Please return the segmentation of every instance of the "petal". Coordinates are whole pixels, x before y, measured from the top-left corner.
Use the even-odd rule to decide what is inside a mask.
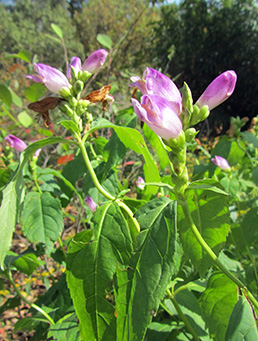
[[[71,61],[68,67],[67,74],[67,78],[71,78],[71,66],[73,66],[76,72],[80,71],[81,69],[81,59],[78,57],[75,56],[71,58]]]
[[[94,73],[100,69],[105,62],[108,53],[107,51],[103,49],[99,49],[91,54],[84,62],[82,68],[83,71],[87,71],[91,73]]]
[[[148,68],[147,67],[142,78],[146,80],[146,87],[149,95],[157,95],[164,98],[169,101],[173,103],[174,106],[177,111],[178,115],[181,113],[182,109],[182,98],[180,93],[177,87],[172,80],[163,74],[158,71],[154,69]]]
[[[229,98],[233,92],[235,88],[237,77],[236,73],[232,70],[223,73],[212,81],[197,101],[196,105],[200,108],[205,105],[208,105],[209,109],[210,110],[211,110]]]

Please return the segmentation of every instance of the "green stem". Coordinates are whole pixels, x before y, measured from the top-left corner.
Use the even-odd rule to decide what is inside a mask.
[[[182,311],[173,294],[168,290],[167,289],[167,294],[169,297],[175,308],[176,309],[179,316],[184,323],[186,327],[190,333],[193,337],[193,340],[197,341],[201,341],[200,340],[198,336],[193,328],[187,318]]]
[[[180,202],[185,216],[194,235],[198,242],[214,262],[217,267],[230,279],[240,288],[243,289],[243,290],[255,307],[257,310],[258,308],[258,303],[252,294],[240,280],[236,277],[221,263],[216,255],[211,249],[205,241],[194,223],[189,208],[187,201],[183,202]]]
[[[66,253],[64,249],[63,243],[61,239],[61,237],[58,238],[58,239],[60,247],[61,250],[66,260],[67,256]]]
[[[11,284],[13,287],[15,291],[21,299],[25,302],[31,307],[38,311],[39,312],[47,319],[50,324],[50,325],[54,325],[55,323],[53,319],[42,309],[38,306],[36,304],[32,303],[25,298],[16,286],[14,281],[12,277],[12,274],[10,270],[8,270],[7,275],[8,275],[8,279]]]
[[[99,182],[97,177],[92,166],[89,158],[84,144],[79,136],[78,135],[76,136],[78,143],[78,145],[80,149],[84,159],[87,168],[91,176],[93,182],[98,191],[108,199],[117,202],[119,206],[123,208],[127,213],[131,219],[135,227],[138,232],[140,231],[140,227],[138,221],[134,218],[133,213],[128,206],[121,201],[122,200],[117,199],[109,193],[103,188]]]

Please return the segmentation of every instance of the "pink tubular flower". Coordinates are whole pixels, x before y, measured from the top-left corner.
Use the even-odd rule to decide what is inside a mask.
[[[81,59],[78,57],[75,56],[71,58],[71,62],[70,62],[67,72],[67,78],[71,78],[71,66],[73,66],[76,72],[77,72],[81,70]]]
[[[83,71],[87,71],[91,73],[95,73],[97,71],[102,67],[105,62],[108,53],[107,51],[103,49],[99,49],[91,54],[84,62],[82,68]]]
[[[215,155],[215,157],[210,160],[215,164],[215,165],[219,167],[223,170],[230,170],[231,168],[227,160],[222,157]]]
[[[182,124],[180,119],[173,105],[167,100],[159,96],[151,95],[144,95],[141,99],[141,105],[137,100],[132,97],[132,103],[134,107],[134,110],[140,120],[144,122],[158,135],[162,138],[166,140],[170,140],[172,138],[176,138],[180,133],[182,129]]]
[[[206,105],[210,108],[208,109],[211,110],[229,98],[233,92],[235,88],[237,77],[236,73],[234,71],[230,70],[223,73],[212,81],[197,101],[196,105],[200,108]]]
[[[25,148],[26,150],[27,146],[26,143],[22,141],[22,140],[17,137],[13,135],[8,135],[5,139],[10,145],[13,148],[20,152],[22,152]]]
[[[13,135],[8,135],[5,139],[10,145],[13,148],[20,152],[21,152],[27,148],[27,144],[25,142]],[[41,149],[38,149],[33,156],[33,158],[37,158],[39,156]],[[35,142],[37,141],[32,141]]]
[[[144,190],[145,186],[145,182],[143,178],[142,177],[138,177],[138,180],[136,181],[136,185],[140,190]]]
[[[57,69],[47,65],[43,64],[34,64],[34,70],[35,70],[37,74],[29,75],[26,76],[26,78],[31,79],[36,82],[40,83],[44,83],[45,86],[51,91],[57,94],[64,88],[68,88],[72,85],[70,85],[68,80],[64,74],[60,71]]]
[[[156,95],[166,99],[168,101],[173,105],[175,110],[178,115],[180,115],[182,108],[182,98],[180,93],[173,81],[163,74],[156,70],[151,68],[147,67],[143,74],[143,78],[142,80],[138,77],[132,77],[131,79],[134,83],[130,84],[131,87],[137,86],[143,95]]]
[[[89,207],[92,212],[95,212],[97,207],[97,205],[92,198],[88,195],[86,197],[86,203]]]

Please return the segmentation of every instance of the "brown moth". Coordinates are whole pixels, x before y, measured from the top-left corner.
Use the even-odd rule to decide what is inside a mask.
[[[59,105],[60,105],[62,101],[63,100],[57,97],[47,97],[42,100],[29,104],[28,108],[38,113],[38,118],[39,120],[43,119],[45,123],[45,125],[48,129],[51,122],[51,120],[49,114],[49,110],[53,110],[54,109]]]

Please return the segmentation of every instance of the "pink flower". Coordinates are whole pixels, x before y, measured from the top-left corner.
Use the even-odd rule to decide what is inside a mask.
[[[99,49],[91,54],[84,62],[82,68],[83,71],[87,71],[91,73],[95,73],[96,72],[102,67],[105,62],[108,53],[107,51],[103,49]]]
[[[159,96],[153,95],[143,95],[141,99],[141,105],[137,100],[132,97],[132,103],[134,107],[135,112],[140,120],[144,122],[158,135],[162,138],[166,140],[170,140],[172,138],[176,138],[180,133],[182,129],[182,124],[180,119],[176,111],[174,106],[167,100]]]
[[[26,76],[26,78],[31,79],[36,82],[41,83],[42,83],[51,91],[57,94],[64,88],[68,88],[72,85],[70,85],[68,80],[64,74],[60,71],[57,69],[47,65],[43,64],[34,64],[34,70],[35,70],[37,74],[29,75]]]
[[[13,135],[9,135],[4,139],[11,145],[9,146],[15,149],[20,152],[22,152],[25,148],[26,150],[27,146],[26,143],[17,137]]]
[[[136,185],[140,190],[144,190],[145,186],[145,182],[143,178],[142,177],[138,177],[138,180],[136,181]]]
[[[21,152],[27,148],[27,144],[25,142],[13,135],[8,135],[5,139],[10,145],[13,148],[20,152]],[[38,149],[33,156],[33,158],[37,158],[38,157],[41,150],[42,149]],[[34,141],[32,142],[37,142],[35,141]]]
[[[234,71],[230,70],[223,73],[212,81],[197,101],[196,105],[200,108],[206,105],[210,108],[208,109],[211,110],[229,98],[233,92],[235,88],[237,77],[236,73]]]
[[[147,67],[143,74],[143,78],[142,80],[138,77],[133,77],[131,78],[134,83],[130,84],[130,88],[135,86],[139,88],[143,95],[155,95],[164,98],[171,103],[175,110],[178,115],[180,115],[182,108],[182,98],[180,93],[178,89],[172,80],[163,74],[156,70],[151,68]]]
[[[92,198],[88,195],[86,197],[86,203],[93,213],[94,211],[95,213],[97,206],[97,205]]]
[[[231,168],[227,160],[222,157],[215,155],[215,157],[210,160],[215,164],[215,165],[219,167],[223,170],[230,170]]]

